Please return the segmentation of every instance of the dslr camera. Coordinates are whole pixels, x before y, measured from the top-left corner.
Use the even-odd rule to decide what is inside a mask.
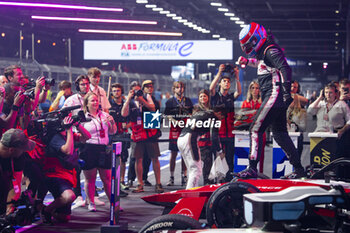
[[[27,190],[23,192],[22,191],[21,197],[16,201],[12,201],[6,204],[14,204],[15,208],[14,212],[4,217],[0,217],[0,231],[1,233],[5,232],[7,233],[11,232],[15,232],[15,230],[14,226],[23,226],[31,224],[33,223],[35,212],[35,203],[32,197],[32,193],[31,190]]]
[[[232,64],[226,63],[225,66],[225,68],[223,72],[226,73],[233,74],[234,70],[237,66]]]
[[[143,91],[141,89],[137,91],[136,90],[135,95],[138,97],[143,96]]]

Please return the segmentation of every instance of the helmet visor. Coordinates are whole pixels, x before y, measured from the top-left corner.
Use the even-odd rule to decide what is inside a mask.
[[[244,44],[241,44],[241,47],[243,51],[247,54],[250,54],[253,50],[256,44],[257,40],[257,39],[258,38],[254,37],[252,38]]]

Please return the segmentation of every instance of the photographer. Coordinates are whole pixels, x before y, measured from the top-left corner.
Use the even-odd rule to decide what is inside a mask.
[[[33,150],[35,146],[35,142],[32,141],[27,138],[22,130],[18,129],[10,129],[3,134],[0,143],[0,182],[2,186],[0,190],[0,214],[4,214],[6,209],[6,202],[8,193],[12,187],[18,185],[14,180],[14,163],[13,159],[19,158],[25,151],[29,151]]]
[[[109,99],[111,106],[109,110],[111,117],[112,115],[117,126],[117,133],[111,136],[110,142],[113,141],[117,141],[118,137],[122,137],[125,139],[130,138],[130,134],[128,132],[128,128],[132,125],[128,121],[128,117],[121,117],[121,110],[123,106],[124,102],[122,96],[123,92],[123,86],[118,83],[114,83],[111,87],[111,95]],[[128,149],[130,146],[130,142],[122,142],[122,151],[120,156],[121,160],[120,171],[121,185],[123,189],[129,189],[125,184],[125,174],[126,164],[128,157]]]
[[[344,101],[350,108],[350,80],[345,78],[340,81],[340,100]]]
[[[46,177],[45,182],[49,191],[51,192],[54,197],[54,201],[47,206],[42,208],[41,213],[42,223],[51,223],[52,219],[51,218],[52,216],[59,221],[65,222],[70,219],[71,209],[71,204],[75,199],[75,195],[72,188],[77,185],[76,180],[76,172],[74,167],[76,167],[78,158],[77,151],[74,147],[74,141],[84,142],[91,137],[90,133],[78,122],[74,123],[79,133],[73,133],[72,127],[73,123],[73,118],[69,115],[63,119],[62,123],[65,130],[60,132],[54,132],[52,137],[50,137],[47,147],[47,151],[44,163],[43,170]]]
[[[229,170],[226,175],[225,181],[229,182],[232,178],[231,172],[233,171],[234,161],[234,136],[232,132],[234,124],[234,101],[240,96],[242,92],[241,88],[241,84],[239,80],[239,71],[238,67],[227,64],[221,64],[217,74],[211,83],[209,89],[211,97],[211,103],[212,107],[220,105],[225,105],[227,116],[221,120],[221,126],[219,130],[219,135],[221,144],[225,154],[225,157],[229,167]],[[231,86],[231,77],[234,76],[236,83],[236,90],[234,93],[228,94]],[[220,89],[217,91],[215,90],[218,83]]]
[[[164,191],[161,184],[160,173],[160,164],[158,158],[160,155],[159,145],[156,141],[159,136],[157,135],[158,131],[155,129],[144,129],[142,122],[143,111],[156,111],[159,107],[159,102],[151,95],[153,92],[153,82],[150,80],[146,80],[141,84],[146,94],[145,96],[140,88],[140,84],[134,81],[131,85],[131,89],[124,104],[121,112],[123,117],[129,117],[131,123],[132,133],[131,137],[133,141],[131,146],[132,150],[132,155],[136,160],[135,168],[138,181],[138,187],[132,192],[137,193],[144,192],[143,187],[145,183],[142,176],[143,174],[143,161],[145,153],[151,158],[156,181],[155,193],[156,192],[160,193]]]
[[[15,96],[16,92],[20,89],[14,84],[13,83],[11,84],[9,83],[4,85],[4,92],[1,93],[4,99],[3,109],[1,115],[0,126],[2,130],[6,130],[15,126],[15,124],[18,114],[18,112],[22,104],[26,97],[24,96],[22,92],[20,92]]]

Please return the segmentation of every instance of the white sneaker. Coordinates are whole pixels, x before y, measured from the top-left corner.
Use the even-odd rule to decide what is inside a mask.
[[[78,196],[73,203],[75,205],[78,207],[84,207],[85,205],[85,201],[84,201],[82,196]]]
[[[97,196],[95,196],[94,199],[95,205],[100,206],[104,206],[105,204],[105,202],[104,202],[100,200],[99,200]]]
[[[91,212],[96,212],[96,207],[94,203],[90,203],[88,206],[88,210]]]

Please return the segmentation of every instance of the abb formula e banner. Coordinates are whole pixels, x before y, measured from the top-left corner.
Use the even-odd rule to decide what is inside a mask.
[[[84,59],[87,60],[232,60],[233,58],[232,40],[221,41],[217,40],[156,40],[152,41],[140,40],[125,41],[115,40],[84,40]]]

